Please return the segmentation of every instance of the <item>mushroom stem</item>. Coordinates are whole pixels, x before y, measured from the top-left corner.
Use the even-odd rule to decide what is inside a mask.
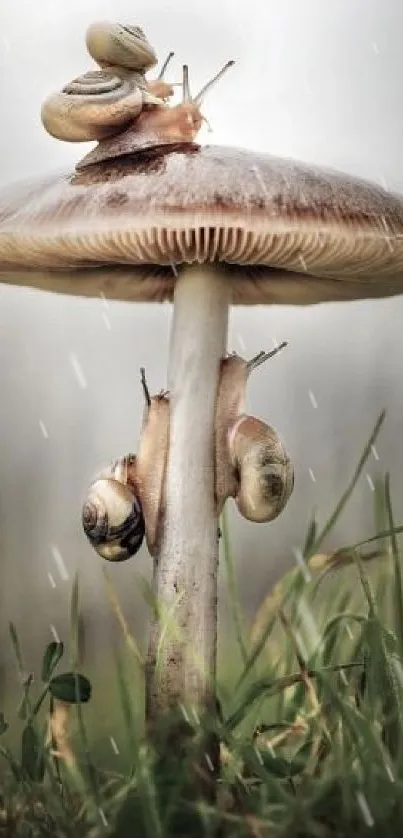
[[[215,417],[220,362],[225,353],[228,327],[229,283],[215,265],[184,266],[179,275],[174,294],[174,311],[169,354],[168,385],[170,392],[170,432],[166,484],[166,512],[159,545],[154,561],[154,593],[160,610],[151,628],[146,680],[146,706],[148,722],[164,717],[166,711],[180,706],[201,711],[213,709],[215,701],[217,622],[218,521],[215,497],[215,472],[214,449]]]

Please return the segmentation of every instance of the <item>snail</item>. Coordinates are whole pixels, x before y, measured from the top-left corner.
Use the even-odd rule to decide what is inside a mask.
[[[241,515],[248,520],[261,523],[271,521],[279,515],[288,501],[294,487],[294,470],[281,440],[273,428],[259,419],[244,414],[244,406],[246,382],[252,370],[277,353],[278,349],[270,353],[260,353],[249,362],[233,354],[221,362],[220,380],[217,399],[216,422],[216,494],[219,511],[228,496],[233,496]]]
[[[130,454],[116,460],[100,472],[90,487],[82,512],[82,521],[85,534],[96,551],[105,559],[117,562],[126,560],[139,551],[146,531],[141,504],[137,495],[135,476],[136,466],[136,455]]]
[[[89,25],[86,34],[86,44],[89,54],[102,69],[110,66],[123,68],[143,73],[157,64],[157,57],[153,48],[149,43],[143,30],[137,26],[117,24],[103,21]]]
[[[144,72],[157,63],[156,55],[140,27],[106,23],[95,23],[87,29],[86,39],[88,51],[98,64],[100,69],[89,71],[77,77],[60,91],[51,95],[42,106],[41,116],[44,127],[51,136],[70,142],[79,142],[104,139],[122,131],[147,107],[164,107],[166,99],[173,95],[173,86],[163,80],[164,73],[173,53],[169,54],[157,79],[147,82]]]
[[[148,92],[160,99],[165,100],[174,94],[173,86],[163,80],[166,69],[174,54],[170,52],[162,67],[157,79],[149,81],[144,79],[144,73],[157,64],[157,57],[153,48],[149,43],[142,29],[137,26],[131,26],[106,22],[98,22],[89,26],[86,33],[86,43],[88,52],[101,69],[119,68],[121,74],[123,69],[135,71],[143,76],[139,83],[144,85]]]
[[[157,78],[153,80],[145,79],[145,73],[157,63],[156,53],[140,27],[106,22],[98,22],[89,26],[86,33],[86,44],[89,53],[99,67],[76,78],[61,90],[48,97],[41,109],[42,123],[49,134],[58,139],[74,142],[97,140],[100,144],[76,166],[78,170],[106,159],[158,146],[193,142],[205,118],[199,110],[205,95],[235,61],[229,61],[193,98],[190,93],[187,64],[183,66],[182,103],[171,108],[166,103],[173,95],[175,85],[167,83],[162,77],[174,53],[169,53]]]
[[[138,455],[128,454],[116,460],[100,471],[90,487],[82,509],[82,521],[85,534],[93,547],[102,558],[117,562],[131,558],[139,551],[145,535],[149,552],[154,555],[158,541],[164,508],[164,480],[168,447],[169,411],[169,400],[167,391],[162,391],[156,396],[150,397],[142,368],[141,377],[146,404]]]
[[[138,455],[129,454],[115,461],[101,471],[91,485],[83,507],[82,518],[84,530],[90,542],[99,555],[110,561],[123,561],[138,553],[145,535],[150,555],[158,555],[158,546],[165,513],[165,479],[169,445],[169,393],[165,390],[151,397],[146,383],[144,369],[141,368],[141,381],[145,399],[145,406]],[[294,485],[294,472],[282,442],[274,429],[261,420],[244,414],[245,387],[250,372],[278,351],[268,353],[261,352],[249,362],[234,354],[222,360],[217,398],[215,440],[216,478],[216,508],[218,516],[227,498],[233,496],[242,516],[253,522],[268,522],[277,517],[287,503]]]
[[[66,85],[61,92],[51,95],[42,106],[41,116],[43,124],[48,133],[56,138],[71,142],[98,140],[111,136],[122,130],[141,113],[145,105],[163,106],[164,102],[139,86],[137,78],[129,75],[125,78],[117,75],[109,70],[98,70],[85,73]]]
[[[75,166],[78,171],[106,160],[129,154],[139,153],[151,148],[188,143],[193,143],[202,125],[203,121],[208,122],[201,112],[201,106],[205,96],[224,74],[235,62],[229,60],[210,81],[206,83],[195,97],[191,96],[189,85],[188,65],[183,65],[182,102],[174,106],[144,108],[135,120],[117,136],[104,139]],[[148,89],[162,93],[156,86],[152,87],[153,83],[148,83]]]

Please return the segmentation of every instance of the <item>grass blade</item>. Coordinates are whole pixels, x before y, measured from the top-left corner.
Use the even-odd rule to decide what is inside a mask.
[[[388,522],[391,533],[390,540],[392,553],[394,577],[393,595],[395,628],[399,646],[399,654],[403,656],[403,600],[402,577],[398,544],[396,534],[394,530],[394,524],[390,490],[390,476],[386,473],[385,480],[385,500]]]
[[[333,512],[330,516],[320,532],[316,537],[314,542],[311,546],[306,558],[314,554],[323,541],[333,528],[353,492],[367,460],[371,452],[372,448],[381,428],[387,412],[383,410],[378,419],[360,458],[351,480],[345,491],[341,497]]]

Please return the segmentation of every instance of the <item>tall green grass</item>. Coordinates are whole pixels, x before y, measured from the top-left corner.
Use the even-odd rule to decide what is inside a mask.
[[[356,487],[385,417],[380,415],[345,491],[324,523],[311,519],[295,569],[289,571],[263,600],[252,624],[248,625],[240,606],[227,519],[221,521],[223,559],[230,597],[234,644],[231,666],[220,665],[217,686],[218,714],[202,719],[178,708],[183,725],[192,733],[185,750],[172,740],[168,723],[160,729],[160,751],[145,738],[141,707],[133,689],[133,672],[141,686],[143,661],[139,643],[132,637],[110,582],[108,587],[111,603],[122,630],[122,644],[116,651],[113,673],[107,672],[108,682],[114,677],[115,695],[121,717],[121,753],[114,769],[104,764],[93,744],[91,707],[97,700],[85,675],[76,671],[79,606],[78,581],[72,586],[70,656],[67,664],[64,644],[50,644],[44,654],[40,688],[27,675],[16,627],[9,629],[21,678],[21,701],[16,714],[22,731],[17,749],[10,744],[16,719],[0,717],[0,754],[4,766],[0,805],[0,836],[59,836],[169,838],[176,836],[287,836],[291,838],[349,836],[397,836],[403,829],[403,598],[399,538],[403,525],[396,525],[389,476],[377,477],[374,494],[374,533],[364,540],[327,553],[326,541]],[[195,769],[211,777],[210,759],[200,760],[200,749],[207,730],[221,742],[221,769],[215,798],[194,794]],[[66,740],[71,758],[59,758],[54,752],[59,742],[45,734],[49,716],[59,708],[70,708]]]

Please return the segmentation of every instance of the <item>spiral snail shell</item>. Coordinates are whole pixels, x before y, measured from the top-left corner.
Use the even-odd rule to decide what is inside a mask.
[[[125,25],[103,21],[91,24],[88,28],[86,34],[86,44],[88,52],[100,67],[115,66],[144,73],[157,64],[157,57],[153,48],[149,43],[144,32],[139,26]]]
[[[231,428],[229,436],[229,448],[231,461],[236,473],[238,486],[235,496],[235,502],[242,516],[248,520],[259,523],[271,521],[279,515],[285,506],[291,494],[294,484],[294,472],[283,444],[275,430],[259,419],[245,415],[238,418]]]
[[[91,485],[82,510],[82,521],[85,534],[97,553],[106,560],[117,562],[124,561],[137,553],[141,546],[145,532],[145,524],[141,504],[137,494],[135,472],[136,474],[136,455],[128,454],[112,463],[100,472]]]
[[[140,86],[136,74],[119,75],[111,70],[97,70],[88,72],[76,78],[63,88],[61,92],[51,95],[42,106],[41,115],[43,124],[48,133],[58,139],[74,142],[101,140],[122,131],[134,119],[139,115],[145,105],[163,106],[163,102]]]

